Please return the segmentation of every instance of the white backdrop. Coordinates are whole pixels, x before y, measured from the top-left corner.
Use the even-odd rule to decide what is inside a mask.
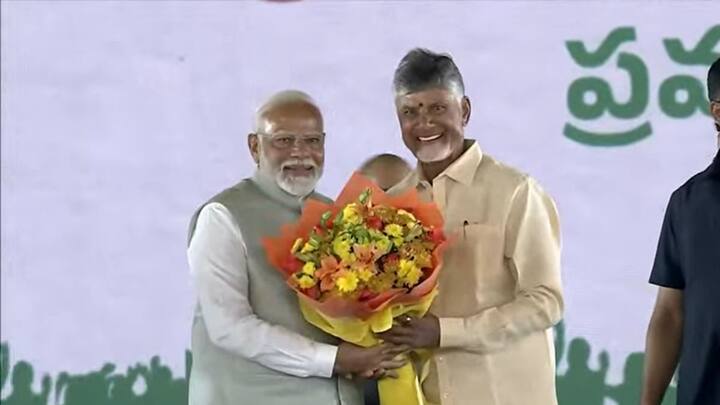
[[[215,2],[2,2],[2,340],[10,342],[14,358],[28,359],[40,372],[85,372],[108,360],[123,365],[158,354],[180,373],[188,344],[193,297],[185,256],[186,224],[195,207],[216,192],[253,171],[245,140],[254,108],[273,91],[297,87],[315,96],[325,113],[328,136],[326,170],[320,190],[334,196],[351,172],[369,155],[387,151],[409,157],[401,142],[390,90],[393,69],[404,53],[416,45],[451,53],[461,69],[474,110],[466,136],[477,139],[485,151],[535,176],[556,199],[561,215],[564,241],[563,264],[568,335],[586,337],[595,349],[607,349],[612,357],[610,381],[620,381],[623,360],[629,352],[641,351],[655,291],[647,283],[665,205],[672,190],[709,163],[716,150],[711,119],[700,113],[673,119],[660,106],[658,91],[665,79],[682,73],[704,81],[707,65],[681,65],[670,58],[662,42],[675,37],[691,50],[705,34],[716,59],[718,54],[720,2],[383,2],[379,1]],[[619,102],[641,91],[630,86],[627,73],[616,66],[620,51],[638,56],[648,68],[647,105],[635,116],[625,120],[606,114],[592,121],[574,117],[565,101],[572,81],[593,75],[607,80]],[[652,135],[628,146],[588,146],[563,136],[565,123],[601,132],[627,130],[647,121],[652,124]],[[592,52],[617,27],[632,27],[637,39],[623,44],[600,67],[579,67],[566,48],[566,40],[580,40]]]

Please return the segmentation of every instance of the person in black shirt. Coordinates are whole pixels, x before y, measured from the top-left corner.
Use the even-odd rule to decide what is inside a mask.
[[[672,194],[665,215],[650,282],[660,287],[647,334],[645,368],[642,398],[642,405],[659,405],[676,367],[679,362],[677,405],[720,405],[720,152],[706,170],[694,176]],[[720,59],[711,65],[708,77],[708,95],[720,146]]]

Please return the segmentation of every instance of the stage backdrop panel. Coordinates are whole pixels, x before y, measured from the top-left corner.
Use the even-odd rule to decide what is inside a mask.
[[[720,2],[529,2],[411,1],[66,2],[2,2],[2,337],[11,366],[33,368],[36,393],[41,391],[41,375],[50,373],[52,386],[61,389],[61,371],[76,375],[96,371],[97,382],[128,374],[146,375],[135,392],[169,367],[182,387],[194,299],[185,253],[187,223],[194,210],[212,194],[252,173],[254,167],[245,143],[256,106],[275,91],[292,87],[311,93],[325,112],[327,135],[326,170],[319,189],[334,197],[353,170],[369,155],[389,151],[410,158],[401,141],[391,90],[392,71],[406,51],[417,46],[451,53],[463,74],[473,110],[466,136],[477,139],[484,151],[534,176],[557,201],[563,229],[563,274],[566,300],[565,327],[558,336],[560,386],[594,386],[609,403],[628,403],[636,391],[645,333],[656,289],[647,284],[664,210],[671,192],[710,162],[716,149],[713,127],[706,110],[705,75],[710,62],[720,55]],[[574,385],[568,359],[598,371],[598,384],[582,380]],[[563,403],[582,393],[563,388]],[[11,378],[4,382],[3,397],[12,394]],[[98,372],[106,361],[118,367]]]

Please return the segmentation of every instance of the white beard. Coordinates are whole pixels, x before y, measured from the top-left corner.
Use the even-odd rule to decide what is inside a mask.
[[[274,179],[279,188],[288,193],[294,196],[300,197],[304,197],[313,192],[323,172],[323,168],[318,166],[310,159],[292,159],[282,163],[278,169],[270,166],[263,155],[259,162],[259,170],[266,175]],[[284,175],[283,168],[288,165],[304,165],[313,166],[314,170],[312,176],[293,177]]]
[[[419,161],[425,163],[431,163],[441,161],[446,159],[451,156],[453,151],[450,142],[442,143],[435,144],[433,143],[425,145],[421,144],[416,153],[416,156]]]

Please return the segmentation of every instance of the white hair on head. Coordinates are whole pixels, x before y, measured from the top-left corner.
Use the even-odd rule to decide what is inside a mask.
[[[278,92],[274,94],[263,103],[256,111],[254,120],[255,124],[254,128],[255,132],[262,132],[264,114],[269,110],[278,106],[297,103],[306,103],[318,108],[317,104],[311,96],[302,91],[289,89]]]

